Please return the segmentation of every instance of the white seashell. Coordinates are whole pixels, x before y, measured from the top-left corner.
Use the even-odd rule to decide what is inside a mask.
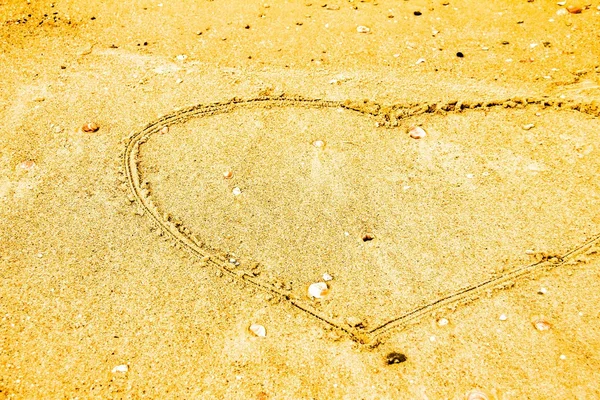
[[[120,365],[116,366],[112,369],[112,373],[118,373],[116,372],[124,373],[128,372],[128,365],[122,364],[124,365]]]
[[[322,277],[325,282],[327,282],[333,280],[333,277],[328,273],[324,273]]]
[[[524,125],[523,126],[522,128],[525,130],[529,130],[532,129],[535,125],[532,123]]]
[[[507,319],[507,315],[505,314],[501,314],[499,318],[501,322],[502,321],[506,321]]]
[[[368,33],[370,32],[370,28],[366,26],[358,26],[357,28],[357,32],[360,33]]]
[[[424,58],[420,58],[416,61],[416,65],[423,63],[426,61]]]
[[[318,140],[313,143],[313,144],[315,147],[320,148],[324,147],[325,144],[324,141],[320,140]]]
[[[320,299],[324,297],[328,293],[329,289],[327,283],[323,282],[316,282],[318,283],[314,283],[309,286],[308,291],[309,297],[314,298]]]
[[[266,337],[266,329],[264,326],[257,324],[253,324],[247,329],[254,335],[258,337]]]
[[[160,130],[161,134],[165,134],[169,132],[169,128],[168,126],[164,126],[161,130],[161,132]]]
[[[240,195],[242,193],[240,188],[236,187],[232,190],[233,195],[236,196]]]
[[[425,130],[418,126],[414,126],[410,128],[408,132],[411,138],[416,139],[420,139],[425,137],[427,135],[426,134]]]
[[[438,320],[438,325],[440,326],[444,326],[448,325],[449,322],[448,319],[444,318],[442,318]]]

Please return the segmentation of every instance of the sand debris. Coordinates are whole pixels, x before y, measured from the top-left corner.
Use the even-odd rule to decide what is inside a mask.
[[[161,130],[160,133],[163,134],[167,134],[169,132],[169,128],[168,126],[164,126]]]
[[[547,331],[551,329],[552,327],[551,323],[548,321],[543,317],[535,317],[531,320],[533,325],[538,331]]]
[[[32,160],[25,160],[19,164],[19,168],[20,168],[27,171],[32,170],[36,165],[34,161]]]
[[[357,32],[360,33],[368,33],[370,32],[370,28],[366,26],[362,26],[362,25],[357,27]]]

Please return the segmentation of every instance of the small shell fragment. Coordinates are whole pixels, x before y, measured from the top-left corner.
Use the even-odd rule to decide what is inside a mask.
[[[551,329],[552,325],[543,317],[536,317],[532,319],[532,323],[535,328],[539,331],[547,331]]]
[[[577,6],[571,5],[566,7],[567,11],[572,14],[579,14],[582,12],[582,8]]]
[[[226,179],[231,179],[233,175],[233,172],[230,170],[223,172],[223,178]]]
[[[505,314],[501,314],[499,318],[501,322],[502,321],[506,321],[507,319],[507,315]]]
[[[318,148],[323,148],[325,145],[324,141],[320,140],[315,140],[317,141],[313,142],[313,145]]]
[[[329,287],[328,287],[327,283],[323,282],[312,283],[308,288],[308,293],[309,297],[314,298],[320,299],[327,295],[329,291]]]
[[[164,126],[161,130],[161,132],[160,130],[161,134],[167,134],[169,132],[169,128],[168,126]]]
[[[532,129],[535,125],[532,123],[524,125],[523,126],[522,128],[525,130],[529,130]]]
[[[26,170],[28,171],[33,169],[36,165],[34,161],[32,160],[25,160],[19,164],[19,167],[24,170]]]
[[[410,128],[408,132],[411,138],[416,139],[421,139],[425,137],[427,135],[426,134],[425,130],[418,126],[414,126]]]
[[[360,33],[368,33],[370,32],[370,28],[366,26],[358,26],[357,28],[357,32]]]
[[[264,326],[257,324],[251,324],[248,329],[254,336],[261,337],[266,337],[266,329]]]
[[[328,273],[324,273],[322,277],[325,282],[327,282],[333,280],[333,277]]]
[[[449,322],[448,319],[444,318],[442,318],[437,321],[437,322],[440,327],[448,325]]]
[[[235,187],[232,191],[233,195],[236,196],[240,195],[242,193],[240,188],[239,187]]]
[[[91,122],[84,125],[83,124],[82,131],[87,132],[95,132],[99,130],[99,126],[95,123],[93,122]]]
[[[466,393],[465,400],[491,400],[491,397],[485,392],[481,390],[477,389],[474,389]]]
[[[128,372],[128,365],[124,364],[123,365],[119,365],[115,366],[112,370],[112,373],[117,373],[117,372],[121,373],[125,373]]]

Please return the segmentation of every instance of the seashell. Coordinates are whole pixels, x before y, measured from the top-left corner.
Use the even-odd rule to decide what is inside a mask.
[[[20,168],[28,171],[33,169],[36,165],[34,161],[32,160],[28,160],[21,162],[19,165]]]
[[[230,170],[226,170],[228,171],[223,172],[223,178],[226,179],[231,179],[233,175],[233,172]]]
[[[535,125],[532,123],[524,125],[523,125],[522,129],[527,130],[528,130],[532,129]]]
[[[440,327],[448,325],[449,322],[448,319],[444,318],[442,318],[437,321],[437,322]]]
[[[426,134],[425,130],[418,126],[414,126],[410,128],[408,132],[411,138],[416,139],[421,139],[425,137],[427,135]]]
[[[122,364],[124,365],[119,365],[115,366],[112,370],[112,373],[118,373],[116,372],[124,373],[128,372],[128,365]]]
[[[255,336],[260,337],[266,337],[266,329],[264,326],[257,324],[251,324],[248,329],[250,333],[251,333]]]
[[[333,277],[328,273],[324,273],[322,277],[325,282],[333,280]]]
[[[474,389],[470,391],[465,395],[465,400],[492,400],[491,396],[485,392],[479,389]]]
[[[161,134],[165,134],[169,132],[169,128],[168,126],[164,126],[161,130],[160,132]]]
[[[91,122],[84,125],[83,124],[82,131],[87,132],[95,132],[99,130],[99,126],[95,123],[93,122]]]
[[[242,193],[240,188],[239,187],[235,187],[232,191],[233,195],[236,196],[240,195]]]
[[[507,316],[506,314],[501,314],[499,318],[501,322],[502,321],[506,321],[508,317]]]
[[[567,11],[572,14],[579,14],[582,12],[582,8],[577,6],[571,5],[566,7]]]
[[[547,331],[551,329],[552,327],[551,323],[544,318],[543,316],[538,316],[540,317],[535,317],[532,319],[532,323],[535,328],[539,331]]]
[[[321,140],[316,140],[318,141],[313,142],[313,145],[318,148],[323,148],[325,146],[325,142]]]
[[[308,293],[309,297],[314,298],[320,299],[327,295],[329,291],[329,287],[328,287],[327,283],[323,282],[312,283],[308,288]]]
[[[358,26],[357,28],[357,32],[360,33],[368,33],[370,32],[370,28],[366,26]]]

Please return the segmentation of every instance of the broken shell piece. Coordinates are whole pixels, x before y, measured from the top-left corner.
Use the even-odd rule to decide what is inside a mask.
[[[529,130],[532,129],[535,125],[532,123],[524,125],[523,126],[522,128],[525,130]]]
[[[571,5],[570,6],[566,6],[568,7],[566,8],[569,13],[575,14],[579,14],[582,12],[582,8],[577,6]]]
[[[252,324],[248,329],[254,336],[261,337],[266,337],[266,329],[264,326],[257,324]]]
[[[426,134],[425,130],[418,126],[414,126],[410,128],[408,132],[411,138],[416,139],[420,139],[425,137],[427,135]]]
[[[318,148],[323,148],[325,146],[325,142],[321,140],[316,140],[318,141],[313,142],[313,145]]]
[[[20,168],[24,170],[32,170],[36,165],[34,161],[32,160],[28,160],[21,162],[19,165]]]
[[[84,125],[83,124],[82,131],[87,132],[95,132],[99,130],[99,126],[95,123],[93,122],[91,122]]]
[[[116,366],[112,369],[112,373],[118,373],[116,372],[124,373],[128,372],[128,365],[123,364],[125,365],[120,365]]]
[[[543,317],[536,317],[532,319],[532,323],[535,328],[539,331],[547,331],[551,329],[552,325]]]
[[[448,319],[444,318],[442,318],[437,321],[437,322],[440,327],[448,325],[449,322]]]
[[[327,295],[329,291],[329,287],[328,287],[327,283],[323,282],[312,283],[308,288],[308,293],[309,297],[314,298],[320,299]]]
[[[242,193],[240,188],[239,187],[235,187],[232,191],[233,195],[236,196],[240,195]]]
[[[357,32],[360,33],[368,33],[370,32],[370,28],[366,26],[358,26],[357,28]]]
[[[169,132],[169,128],[168,126],[164,126],[161,130],[161,132],[160,130],[161,134],[165,134]]]
[[[501,314],[499,318],[501,322],[502,321],[506,321],[507,319],[507,315],[505,314]]]
[[[325,282],[327,282],[333,280],[333,277],[328,273],[324,273],[322,277]]]
[[[223,171],[223,175],[224,179],[231,179],[233,175],[233,172],[229,170],[224,172]]]
[[[490,400],[493,398],[485,392],[481,390],[477,389],[473,389],[466,394],[465,399],[466,400]]]

